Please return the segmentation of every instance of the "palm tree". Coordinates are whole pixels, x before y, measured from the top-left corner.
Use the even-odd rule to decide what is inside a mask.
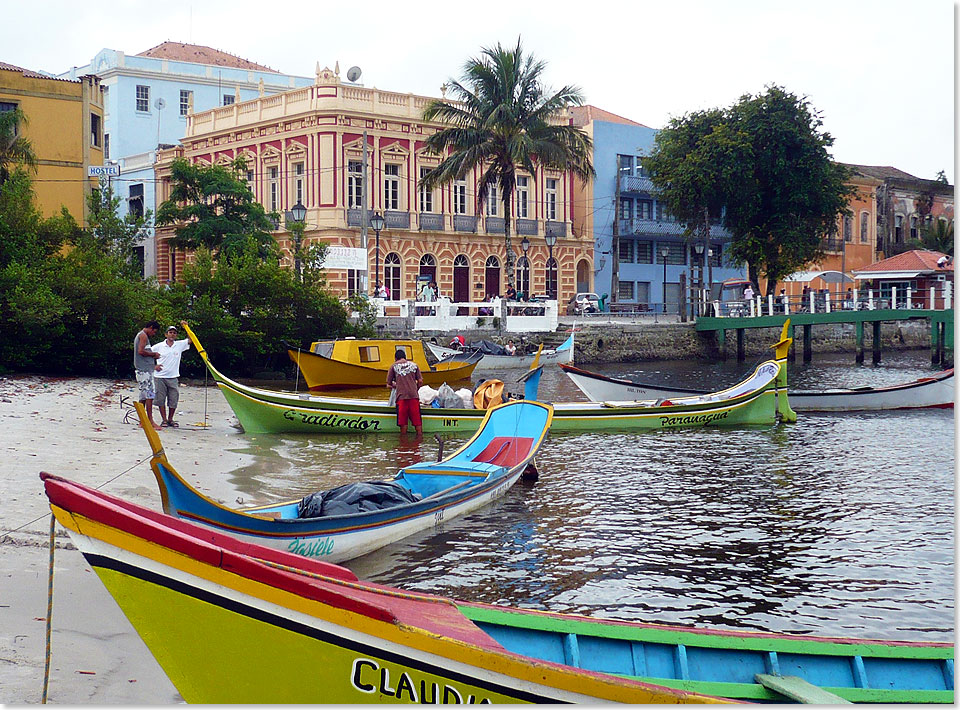
[[[941,218],[933,219],[922,231],[922,246],[929,249],[939,251],[951,256],[953,256],[954,248],[954,221]]]
[[[0,184],[4,183],[9,176],[11,165],[26,165],[35,169],[37,164],[37,159],[30,142],[19,134],[18,127],[25,124],[27,120],[21,109],[17,108],[11,111],[0,112]]]
[[[511,199],[515,191],[517,170],[524,170],[534,179],[536,166],[571,171],[585,181],[595,175],[591,162],[592,140],[575,126],[550,123],[562,110],[571,105],[583,105],[583,98],[578,87],[566,86],[552,93],[542,85],[542,77],[547,64],[531,55],[524,55],[519,38],[515,49],[507,50],[498,43],[495,48],[483,48],[479,58],[472,58],[465,63],[462,81],[451,80],[449,87],[455,101],[434,100],[424,110],[424,120],[442,122],[448,126],[428,137],[426,144],[431,150],[447,157],[423,177],[422,184],[428,190],[464,177],[478,166],[482,171],[477,197],[478,210],[492,186],[497,184],[504,209],[504,231],[508,283],[513,281],[515,256],[511,244]]]

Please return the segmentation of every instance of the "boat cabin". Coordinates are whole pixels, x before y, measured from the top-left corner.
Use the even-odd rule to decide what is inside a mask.
[[[395,361],[395,353],[399,348],[405,351],[407,359],[417,364],[421,371],[431,371],[436,360],[428,360],[423,343],[418,340],[389,340],[344,338],[335,340],[312,342],[310,348],[311,352],[329,359],[386,371]]]

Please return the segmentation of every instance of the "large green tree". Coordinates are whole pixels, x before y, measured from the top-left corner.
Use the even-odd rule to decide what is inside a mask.
[[[171,165],[171,196],[158,207],[156,223],[160,225],[176,225],[176,236],[169,241],[176,248],[195,249],[202,246],[208,248],[218,257],[222,254],[228,257],[243,252],[250,241],[254,243],[261,258],[275,258],[279,256],[277,245],[271,233],[275,223],[258,202],[241,176],[246,170],[245,160],[237,158],[228,166],[205,166],[192,164],[184,158],[177,158]]]
[[[725,226],[732,234],[730,257],[734,263],[747,264],[750,280],[758,284],[761,273],[767,280],[767,293],[772,293],[778,281],[823,256],[823,237],[836,234],[839,215],[845,214],[853,188],[847,185],[848,169],[832,160],[828,150],[834,138],[822,129],[822,117],[807,101],[774,84],[758,95],[745,95],[734,105],[726,109],[698,113],[672,123],[657,136],[657,146],[692,145],[689,151],[654,152],[649,162],[653,169],[652,179],[676,215],[702,213],[706,204],[712,214],[722,202]],[[694,187],[698,182],[704,185],[701,193]],[[694,222],[686,218],[689,229]]]
[[[101,188],[92,191],[88,198],[89,214],[88,218],[89,230],[85,234],[91,241],[91,247],[116,256],[127,266],[128,278],[139,278],[142,273],[142,265],[136,257],[136,249],[148,235],[152,214],[149,209],[142,215],[128,213],[122,217],[119,214],[120,198],[115,195],[110,187],[101,183]]]
[[[503,206],[507,280],[513,281],[515,257],[511,242],[512,213],[511,200],[515,192],[517,172],[522,170],[535,179],[537,166],[571,171],[584,181],[595,175],[591,162],[592,144],[590,138],[575,126],[555,123],[556,115],[569,106],[583,104],[583,98],[578,87],[565,86],[556,91],[545,89],[543,80],[546,63],[524,53],[519,39],[515,48],[507,50],[499,44],[492,48],[483,48],[480,56],[466,61],[461,80],[449,80],[453,101],[433,100],[424,111],[424,120],[441,122],[446,126],[427,138],[429,149],[445,157],[439,165],[427,173],[421,183],[428,189],[464,178],[475,168],[482,170],[477,197],[477,211],[495,184]]]

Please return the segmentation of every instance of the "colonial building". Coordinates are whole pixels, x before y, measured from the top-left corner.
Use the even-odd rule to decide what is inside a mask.
[[[185,134],[188,112],[201,111],[312,84],[312,78],[283,74],[273,69],[209,47],[168,41],[133,56],[113,49],[102,49],[84,66],[73,68],[59,76],[70,80],[89,73],[100,77],[104,98],[103,158],[119,168],[120,175],[110,179],[110,184],[120,201],[121,217],[129,212],[142,215],[149,209],[155,214],[154,164],[158,146],[176,145]],[[144,276],[157,276],[153,231],[149,230],[140,254]]]
[[[370,274],[368,292],[380,277],[393,299],[415,298],[419,277],[437,280],[440,293],[457,302],[478,301],[507,290],[502,208],[495,188],[483,205],[477,202],[479,171],[433,191],[422,190],[419,178],[442,159],[426,149],[425,140],[439,128],[421,119],[430,97],[384,91],[342,81],[338,70],[318,69],[313,85],[268,97],[260,96],[228,106],[188,115],[181,147],[161,151],[158,160],[159,201],[170,196],[170,163],[179,156],[201,165],[226,164],[238,157],[245,158],[249,186],[267,211],[283,214],[275,236],[289,255],[291,234],[286,230],[291,208],[299,203],[306,207],[306,241],[323,240],[333,247],[327,265],[328,282],[343,296],[362,290],[364,274]],[[533,294],[557,293],[561,300],[571,297],[578,287],[578,274],[589,274],[593,266],[592,235],[574,232],[573,177],[567,173],[541,169],[534,175],[519,174],[513,204],[517,289]],[[158,274],[176,279],[186,255],[172,252],[167,243],[173,228],[157,229]],[[378,234],[368,227],[374,213],[382,216],[386,224]],[[363,244],[362,214],[366,198],[368,243]]]
[[[17,128],[30,143],[37,158],[37,172],[32,176],[37,208],[46,216],[58,215],[64,206],[78,222],[85,223],[88,215],[87,198],[96,182],[87,178],[87,165],[103,165],[103,107],[99,77],[85,74],[73,80],[65,80],[0,62],[0,112],[20,109],[28,120]]]
[[[711,285],[714,298],[718,297],[721,284],[725,279],[742,275],[743,270],[734,266],[725,257],[730,234],[718,223],[712,227],[709,246],[697,244],[684,236],[685,226],[666,213],[656,196],[652,183],[641,163],[641,158],[652,149],[657,130],[589,105],[572,109],[574,125],[580,126],[593,140],[596,177],[592,183],[578,185],[574,199],[575,204],[583,206],[575,220],[575,231],[594,235],[594,273],[576,275],[584,290],[595,290],[599,295],[607,294],[611,302],[628,304],[636,309],[676,313],[680,298],[681,274],[688,288],[694,278]]]
[[[878,166],[850,165],[860,175],[877,179],[880,183],[877,188],[877,226],[878,232],[876,244],[877,258],[890,257],[911,248],[910,241],[920,239],[922,228],[934,220],[942,219],[953,222],[954,216],[954,187],[945,182],[920,178],[892,167]]]

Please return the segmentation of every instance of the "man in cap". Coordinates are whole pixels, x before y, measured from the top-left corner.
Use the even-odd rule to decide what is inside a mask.
[[[178,423],[174,422],[174,415],[179,402],[179,370],[182,353],[190,348],[190,341],[185,338],[177,341],[178,330],[175,325],[169,325],[165,333],[165,340],[153,346],[152,350],[159,355],[157,362],[157,370],[154,374],[155,382],[155,400],[162,418],[161,427],[179,427]]]

